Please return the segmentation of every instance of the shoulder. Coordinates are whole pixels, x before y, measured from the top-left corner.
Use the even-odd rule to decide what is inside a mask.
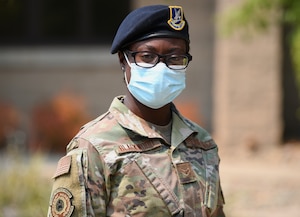
[[[84,152],[90,157],[96,156],[98,155],[104,157],[115,151],[121,143],[128,139],[128,132],[120,125],[118,120],[117,115],[109,111],[104,114],[84,125],[77,134],[67,146],[67,151],[69,155]]]
[[[198,124],[189,119],[185,117],[181,116],[182,119],[185,124],[195,132],[197,133],[195,135],[197,138],[198,139],[202,141],[207,141],[212,139],[211,135],[208,131]]]
[[[101,132],[109,129],[109,126],[113,126],[117,124],[117,123],[114,117],[113,113],[112,113],[109,111],[105,113],[91,121],[82,126],[79,131],[75,137],[81,137],[85,138],[89,136],[98,132]]]
[[[198,124],[184,116],[179,112],[174,104],[172,104],[172,109],[173,111],[184,124],[186,126],[190,129],[196,133],[197,138],[203,141],[211,140],[211,135],[202,127]]]
[[[75,137],[76,138],[80,138],[84,140],[86,140],[93,144],[101,142],[102,138],[104,140],[108,140],[113,141],[118,140],[118,137],[122,135],[124,130],[120,125],[117,119],[115,114],[109,111],[95,119],[84,125],[80,130]]]
[[[189,136],[185,141],[186,146],[190,148],[199,148],[205,150],[209,150],[216,149],[217,151],[217,145],[213,139],[210,133],[202,127],[196,123],[182,116],[181,117],[183,121],[188,127],[194,131],[194,133]]]

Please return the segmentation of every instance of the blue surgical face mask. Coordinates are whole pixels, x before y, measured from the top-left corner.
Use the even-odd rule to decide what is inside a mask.
[[[124,55],[127,62],[131,69],[131,76],[128,84],[127,78],[125,72],[125,80],[127,84],[127,87],[131,94],[140,102],[148,107],[155,109],[158,109],[171,102],[182,92],[185,87],[185,73],[186,69],[176,70],[171,69],[167,67],[165,63],[160,62],[155,66],[151,68],[145,68],[138,66],[134,63],[130,63],[125,53]]]

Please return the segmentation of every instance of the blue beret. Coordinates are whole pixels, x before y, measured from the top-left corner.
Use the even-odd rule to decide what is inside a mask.
[[[184,39],[189,46],[189,38],[188,23],[184,16],[182,7],[178,6],[154,5],[148,6],[142,7],[131,12],[123,21],[120,25],[113,41],[111,49],[111,53],[113,54],[124,48],[129,45],[135,42],[153,38],[163,37],[168,38],[177,38]]]

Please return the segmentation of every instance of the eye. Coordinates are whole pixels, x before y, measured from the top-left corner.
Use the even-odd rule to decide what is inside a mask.
[[[139,62],[152,63],[156,61],[157,59],[157,55],[153,53],[147,52],[140,52],[136,54],[136,61]]]
[[[168,61],[168,64],[173,65],[171,64],[176,65],[183,65],[187,62],[185,61],[187,57],[186,56],[178,55],[173,55],[169,57],[167,61]]]

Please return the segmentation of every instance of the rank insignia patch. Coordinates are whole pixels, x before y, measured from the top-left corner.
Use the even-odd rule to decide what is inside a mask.
[[[169,6],[170,12],[170,20],[169,18],[168,23],[173,29],[177,30],[181,30],[183,29],[185,25],[185,21],[183,19],[183,11],[182,7],[178,6]]]
[[[71,200],[73,196],[72,195],[70,191],[64,188],[58,188],[53,194],[52,199],[51,197],[51,202],[50,206],[51,214],[52,217],[70,217],[74,210],[74,206],[72,204]]]
[[[180,181],[182,184],[194,182],[196,181],[196,177],[194,172],[192,168],[190,163],[188,162],[182,162],[184,163],[180,163],[176,164],[177,172],[179,176]]]

